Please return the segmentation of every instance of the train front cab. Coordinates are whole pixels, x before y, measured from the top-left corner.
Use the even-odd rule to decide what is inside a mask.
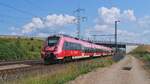
[[[48,37],[45,42],[44,45],[44,46],[41,52],[41,56],[44,62],[44,64],[49,64],[55,61],[56,59],[57,61],[57,56],[55,55],[55,51],[56,52],[58,47],[56,46],[60,43],[59,42],[60,37],[56,36],[50,36],[52,37]]]

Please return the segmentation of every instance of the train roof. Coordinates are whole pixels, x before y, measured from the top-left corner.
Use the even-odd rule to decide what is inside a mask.
[[[58,37],[56,36],[61,37],[67,37],[79,40],[85,41],[90,43],[94,43],[92,41],[88,40],[86,40],[75,37],[63,34],[57,34],[49,36],[50,37],[54,36]]]
[[[71,38],[82,41],[89,43],[92,43],[96,45],[98,44],[96,44],[91,41],[82,39],[75,37],[63,34],[58,34],[56,35],[52,35],[48,37],[52,37],[54,36],[59,37],[66,37]],[[111,48],[109,47],[104,46],[102,45],[98,45],[100,46],[106,47],[107,48]]]

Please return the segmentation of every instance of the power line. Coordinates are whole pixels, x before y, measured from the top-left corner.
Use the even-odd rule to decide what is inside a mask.
[[[0,2],[0,4],[1,6],[9,8],[17,11],[24,14],[31,16],[37,16],[29,12],[19,9],[7,4],[3,3]]]
[[[5,20],[1,19],[0,20],[0,24],[4,25],[2,24],[11,25],[8,23],[12,23],[13,22],[9,22]],[[21,22],[20,20],[19,22]]]
[[[25,3],[30,4],[30,6],[33,6],[32,7],[40,9],[40,12],[42,10],[46,10],[46,9],[36,4],[30,0],[24,0]],[[31,5],[31,4],[32,4],[33,5]]]
[[[10,19],[17,19],[15,18],[20,19],[29,19],[29,18],[17,16],[13,16],[5,14],[2,14],[0,13],[1,18],[10,18],[8,19],[12,18]]]
[[[90,35],[93,36],[114,36],[114,34],[109,34],[107,35]]]
[[[14,24],[15,23],[14,19],[15,21],[17,18],[17,23],[22,23],[23,20],[27,20],[31,19],[26,17],[14,16],[0,13],[1,18],[0,19],[0,24],[7,24],[8,26],[9,23]],[[18,20],[19,20],[19,21],[18,22]]]
[[[112,1],[114,0],[101,0],[102,3],[107,3],[107,5],[111,7],[115,7],[117,5]]]
[[[111,37],[115,35],[113,34],[104,34],[100,35],[96,34],[98,35],[94,34],[90,36],[93,36],[93,40],[96,40],[96,37],[98,36],[102,36],[105,37],[103,36],[107,37],[105,36],[109,37],[107,36]]]

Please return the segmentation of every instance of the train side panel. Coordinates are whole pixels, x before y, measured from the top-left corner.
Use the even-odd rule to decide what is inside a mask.
[[[83,42],[75,39],[64,37],[62,38],[61,39],[59,46],[58,44],[59,48],[59,54],[57,56],[58,59],[63,59],[63,58],[71,56],[72,57],[80,57],[93,56],[97,56],[110,55],[110,53],[106,52],[84,52],[84,51],[82,47],[86,47],[93,48],[96,46],[97,45],[93,45],[93,47],[92,46],[91,44],[87,43],[88,42]],[[64,44],[67,42],[68,44],[69,42],[72,43],[76,44],[74,43],[77,43],[81,46],[79,47],[81,48],[77,49],[63,48],[66,46],[71,46],[74,44],[70,44],[71,45],[67,44],[69,45]],[[76,47],[78,46],[73,46]],[[98,47],[100,47],[99,45]]]

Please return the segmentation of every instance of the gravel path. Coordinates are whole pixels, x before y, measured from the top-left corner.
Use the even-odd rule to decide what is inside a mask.
[[[94,71],[89,73],[90,74],[87,74],[80,76],[74,80],[69,82],[69,84],[150,84],[150,80],[146,72],[142,67],[142,63],[137,59],[131,56],[126,56],[124,59],[117,63],[109,67],[105,68],[100,68]]]

